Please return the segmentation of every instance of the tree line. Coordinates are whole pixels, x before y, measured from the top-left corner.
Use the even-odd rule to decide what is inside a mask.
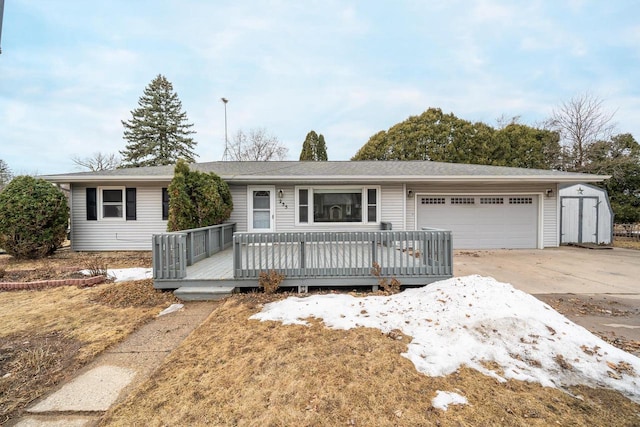
[[[521,123],[517,117],[508,120],[500,119],[495,126],[480,122],[472,122],[444,112],[439,108],[429,108],[421,114],[407,119],[373,135],[355,154],[351,160],[422,160],[569,171],[612,175],[602,185],[608,190],[616,216],[616,222],[640,222],[640,146],[630,133],[615,133],[614,114],[605,109],[602,100],[586,92],[560,104],[547,120],[536,126]],[[172,84],[163,75],[159,75],[145,88],[129,120],[123,120],[125,147],[118,155],[97,153],[87,158],[71,158],[77,165],[93,171],[127,167],[137,167],[175,164],[179,158],[191,164],[196,159],[193,124],[189,122]],[[231,160],[242,161],[259,161],[282,160],[288,157],[288,149],[263,128],[248,131],[238,130],[228,147]],[[323,135],[311,130],[305,137],[299,157],[300,161],[328,161],[326,140]],[[8,165],[0,159],[0,188],[12,178]]]
[[[376,132],[358,151],[351,160],[428,160],[446,162],[544,169],[611,175],[611,179],[599,184],[608,191],[617,222],[640,222],[640,146],[630,133],[615,133],[614,114],[605,110],[602,100],[586,92],[563,103],[539,126],[531,126],[519,123],[517,117],[507,122],[501,121],[496,128],[481,122],[471,122],[457,117],[452,113],[444,113],[440,108],[430,108],[418,116],[412,116],[384,131]]]

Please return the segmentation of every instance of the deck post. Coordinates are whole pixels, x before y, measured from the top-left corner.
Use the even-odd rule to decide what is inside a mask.
[[[300,256],[299,254],[300,260],[300,268],[303,272],[306,268],[306,255],[305,248],[306,244],[305,239],[303,234],[301,241],[300,242],[300,252],[299,250]]]
[[[214,230],[210,229],[205,232],[204,238],[205,236],[204,246],[205,250],[205,254],[207,258],[211,256],[212,250],[211,244],[212,244],[211,234]]]
[[[372,248],[371,252],[372,260],[372,265],[377,262],[377,252],[378,234],[376,233],[375,232],[372,241]]]

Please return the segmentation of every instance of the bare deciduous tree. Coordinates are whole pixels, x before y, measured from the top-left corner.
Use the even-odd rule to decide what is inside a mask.
[[[4,160],[0,159],[0,190],[7,184],[10,182],[13,176],[12,172],[8,165]]]
[[[585,164],[587,147],[600,140],[609,140],[616,126],[613,121],[614,113],[606,111],[603,106],[603,100],[589,93],[585,93],[576,96],[565,102],[553,111],[548,125],[560,134],[566,149],[570,151],[574,169],[581,169]]]
[[[116,155],[112,153],[110,154],[105,154],[100,152],[96,152],[90,157],[82,158],[78,157],[74,157],[71,159],[75,164],[79,166],[87,169],[91,171],[95,171],[112,170],[118,168],[122,160]]]
[[[229,145],[230,156],[232,160],[239,161],[266,161],[283,160],[287,157],[288,149],[280,143],[277,137],[268,134],[263,127],[258,129],[251,129],[247,135],[241,129],[235,134],[233,143]]]

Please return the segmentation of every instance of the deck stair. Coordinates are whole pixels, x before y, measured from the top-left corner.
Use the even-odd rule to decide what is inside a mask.
[[[218,286],[184,286],[174,290],[174,295],[180,299],[186,301],[195,301],[218,300],[231,295],[234,291],[236,287]]]

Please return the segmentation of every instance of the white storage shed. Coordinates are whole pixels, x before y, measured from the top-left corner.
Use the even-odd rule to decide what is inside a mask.
[[[611,244],[613,229],[613,213],[606,190],[589,184],[576,184],[561,188],[559,192],[560,200],[561,223],[560,228],[560,244],[578,243]]]

